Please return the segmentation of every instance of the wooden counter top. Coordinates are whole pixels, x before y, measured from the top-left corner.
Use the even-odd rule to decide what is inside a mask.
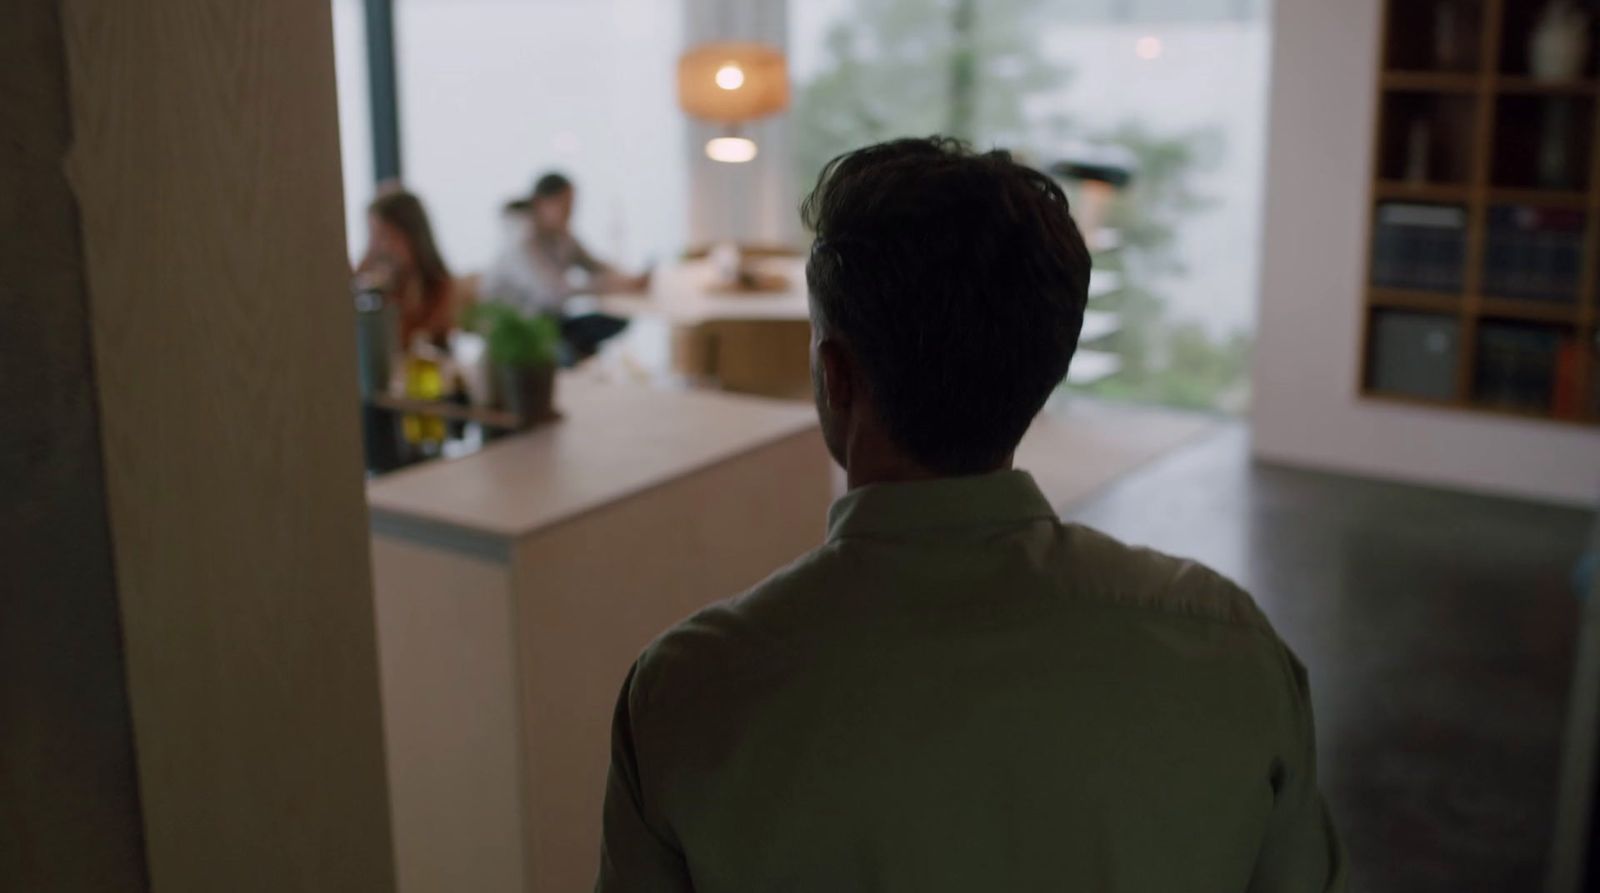
[[[565,374],[557,383],[556,407],[565,415],[561,421],[493,443],[472,456],[422,464],[374,479],[366,489],[374,522],[398,521],[447,526],[500,538],[515,539],[740,454],[817,427],[815,412],[807,405],[704,392],[664,391],[629,385],[601,384]]]
[[[767,258],[750,262],[750,268],[760,274],[780,277],[788,283],[786,289],[770,292],[749,292],[718,290],[712,265],[704,260],[682,262],[665,266],[653,272],[649,296],[601,295],[600,307],[605,312],[621,316],[658,315],[677,325],[692,325],[721,320],[762,320],[809,321],[809,311],[804,258]]]

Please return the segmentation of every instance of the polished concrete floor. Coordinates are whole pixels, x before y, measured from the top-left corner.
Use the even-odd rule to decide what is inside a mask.
[[[1577,613],[1568,578],[1592,520],[1583,511],[1252,464],[1244,427],[1232,426],[1132,474],[1088,500],[1064,508],[1067,516],[1133,542],[1205,562],[1247,586],[1310,671],[1317,714],[1322,784],[1350,854],[1356,891],[1370,893],[1539,890],[1552,823],[1559,749]]]

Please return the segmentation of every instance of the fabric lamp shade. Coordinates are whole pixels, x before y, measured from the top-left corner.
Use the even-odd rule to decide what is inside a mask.
[[[680,58],[678,69],[678,92],[680,106],[688,115],[709,121],[732,124],[757,119],[781,112],[788,106],[790,93],[786,59],[782,51],[772,45],[750,42],[716,42],[696,45]]]

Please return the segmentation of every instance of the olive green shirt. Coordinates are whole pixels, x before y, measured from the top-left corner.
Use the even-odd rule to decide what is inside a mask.
[[[1316,786],[1313,727],[1304,671],[1245,592],[1202,565],[1123,545],[1088,528],[1062,523],[1026,472],[1008,471],[984,476],[859,488],[832,506],[826,544],[738,598],[705,609],[657,639],[634,664],[617,705],[598,891],[626,891],[1152,891],[1324,891],[1344,888],[1344,856]]]

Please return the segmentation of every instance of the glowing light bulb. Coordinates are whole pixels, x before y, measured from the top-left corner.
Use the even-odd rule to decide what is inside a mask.
[[[719,88],[730,91],[739,89],[745,83],[745,75],[741,67],[733,63],[727,63],[718,68],[715,74],[715,82]]]
[[[750,161],[756,157],[758,150],[755,141],[742,137],[721,137],[712,139],[706,143],[705,150],[707,157],[715,161],[729,163],[742,163]]]
[[[1148,35],[1139,38],[1135,45],[1135,53],[1138,58],[1149,61],[1159,58],[1163,54],[1164,48],[1163,43],[1160,38],[1152,35]]]

